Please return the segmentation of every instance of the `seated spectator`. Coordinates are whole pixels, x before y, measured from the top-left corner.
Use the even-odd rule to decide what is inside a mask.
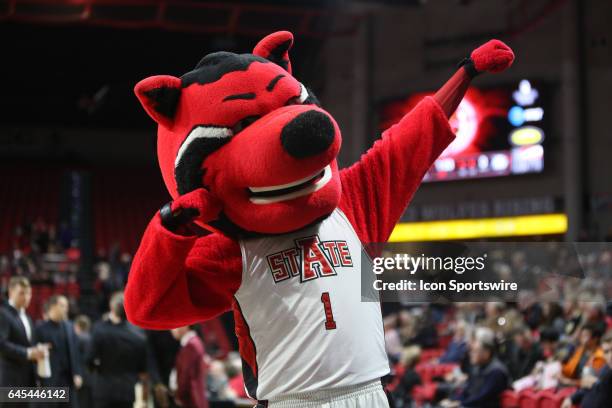
[[[230,385],[228,375],[226,371],[225,364],[220,360],[212,360],[209,366],[208,378],[207,385],[211,401],[212,400],[222,401],[235,398],[237,395],[234,390]]]
[[[605,361],[602,350],[599,344],[603,333],[603,329],[600,324],[594,323],[587,323],[582,328],[579,339],[580,343],[568,360],[563,364],[561,382],[566,385],[575,386],[580,386],[580,377],[586,372],[591,371],[591,374],[598,373],[601,368],[605,365]]]
[[[540,337],[542,353],[544,360],[538,361],[530,375],[520,378],[513,383],[514,390],[518,392],[526,388],[541,389],[552,389],[557,387],[559,382],[558,380],[561,374],[561,356],[557,349],[557,343],[559,338],[559,334],[554,328],[546,328],[541,331]]]
[[[453,337],[444,354],[438,360],[439,363],[455,363],[460,364],[465,357],[468,350],[468,345],[466,333],[467,325],[464,321],[459,321],[455,324]]]
[[[236,398],[249,399],[244,382],[244,378],[242,374],[242,360],[238,352],[230,352],[226,359],[226,364],[225,364],[227,376],[229,379],[228,387],[234,392]],[[231,397],[231,392],[227,395]]]
[[[500,408],[500,397],[504,390],[508,388],[509,379],[508,370],[495,356],[495,346],[493,342],[486,341],[481,337],[473,342],[470,347],[470,362],[472,366],[466,383],[459,395],[451,399],[446,399],[441,402],[441,406],[447,408],[465,407],[468,408]]]
[[[537,362],[544,359],[540,346],[533,338],[530,328],[523,326],[515,330],[505,362],[513,379],[518,379],[526,376],[530,374],[534,368]]]
[[[564,400],[561,408],[569,408],[573,405],[580,405],[581,408],[597,408],[609,406],[612,399],[612,332],[608,332],[602,343],[602,352],[605,357],[606,365],[603,367],[598,376],[585,376],[581,381],[581,388],[570,397]]]
[[[400,363],[404,369],[403,373],[397,386],[393,394],[393,396],[397,406],[401,407],[405,406],[410,407],[412,402],[411,395],[414,387],[421,384],[421,379],[415,368],[421,356],[421,348],[417,346],[412,346],[404,349],[400,359]]]
[[[397,329],[397,314],[392,314],[385,317],[383,321],[383,325],[384,331],[386,352],[393,363],[397,362],[401,355],[402,350],[402,346],[400,337],[399,332]]]

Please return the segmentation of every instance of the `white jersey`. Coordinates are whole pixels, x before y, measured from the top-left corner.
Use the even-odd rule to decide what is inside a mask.
[[[235,295],[240,311],[248,329],[254,349],[256,362],[255,378],[245,378],[249,395],[260,400],[273,399],[283,395],[362,384],[389,374],[389,365],[385,349],[380,303],[376,301],[362,301],[361,288],[361,264],[372,271],[371,259],[364,253],[360,240],[345,215],[337,208],[330,216],[321,222],[293,233],[240,240],[243,262],[242,283]]]

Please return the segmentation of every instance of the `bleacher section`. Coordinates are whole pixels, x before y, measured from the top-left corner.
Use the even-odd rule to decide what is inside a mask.
[[[109,251],[116,242],[121,251],[133,254],[136,250],[147,224],[156,211],[166,202],[170,200],[170,196],[166,191],[159,172],[154,169],[150,171],[139,169],[124,168],[111,170],[105,169],[92,170],[92,196],[96,251],[102,249]]]
[[[50,168],[43,169],[22,167],[18,169],[3,166],[0,171],[0,253],[7,253],[13,249],[13,238],[16,227],[26,222],[30,222],[40,218],[48,222],[56,223],[58,219],[60,200],[61,170]]]

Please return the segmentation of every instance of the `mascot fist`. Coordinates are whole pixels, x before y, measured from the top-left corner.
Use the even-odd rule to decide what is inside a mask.
[[[472,77],[484,72],[500,72],[511,66],[514,60],[514,54],[510,47],[501,41],[499,40],[490,40],[473,51],[470,57],[464,61],[465,68]]]
[[[199,188],[190,192],[180,196],[175,200],[165,205],[160,211],[162,225],[171,231],[176,232],[181,228],[194,221],[203,226],[216,219],[219,215],[222,209],[221,202],[208,191],[204,188]]]

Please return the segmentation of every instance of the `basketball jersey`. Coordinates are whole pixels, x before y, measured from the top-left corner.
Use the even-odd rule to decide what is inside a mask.
[[[249,336],[256,367],[251,371],[245,369],[245,383],[251,397],[266,400],[285,395],[353,385],[367,382],[388,374],[389,365],[385,349],[381,310],[379,301],[362,301],[362,265],[366,275],[373,274],[371,260],[363,250],[360,240],[344,214],[337,208],[330,216],[321,222],[292,233],[240,240],[243,262],[242,283],[235,295],[242,321],[247,330],[237,331],[239,336]]]

